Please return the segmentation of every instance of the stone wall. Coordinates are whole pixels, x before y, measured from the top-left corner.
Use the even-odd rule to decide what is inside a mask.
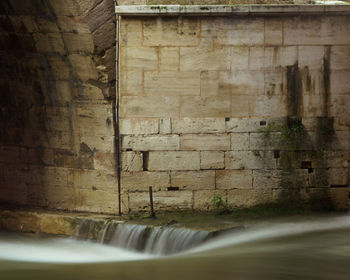
[[[327,208],[346,208],[349,178],[350,120],[348,110],[350,103],[350,18],[346,16],[300,16],[268,17],[121,17],[120,28],[120,128],[122,144],[122,174],[121,179],[123,212],[148,210],[148,187],[153,186],[156,209],[187,209],[204,210],[211,209],[214,195],[221,198],[228,206],[247,207],[258,204],[275,203],[294,206],[307,206]]]
[[[115,100],[115,16],[113,0],[52,0],[48,1],[30,0],[1,0],[0,5],[0,86],[1,94],[0,107],[0,204],[4,203],[44,207],[67,210],[114,213],[118,213],[117,194],[117,187],[114,116]]]

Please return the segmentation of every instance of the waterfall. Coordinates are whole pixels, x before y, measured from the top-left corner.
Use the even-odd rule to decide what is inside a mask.
[[[75,239],[91,240],[95,240],[99,243],[126,249],[132,251],[136,251],[158,255],[166,255],[173,254],[190,249],[202,243],[213,235],[207,231],[194,230],[164,226],[157,226],[153,227],[149,226],[132,224],[126,224],[111,220],[103,221],[105,222],[83,219],[76,228],[75,235]]]

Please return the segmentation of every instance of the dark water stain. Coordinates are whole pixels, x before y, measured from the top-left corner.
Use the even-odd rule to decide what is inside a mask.
[[[290,66],[287,66],[287,103],[288,115],[291,116],[300,116],[302,112],[302,107],[303,103],[302,96],[302,78],[301,73],[299,69],[298,62],[295,62],[295,64]]]
[[[323,116],[328,116],[329,112],[329,105],[330,85],[330,56],[331,50],[330,46],[327,46],[325,52],[325,54],[323,60],[323,85],[324,89],[323,100],[323,106],[322,110]]]

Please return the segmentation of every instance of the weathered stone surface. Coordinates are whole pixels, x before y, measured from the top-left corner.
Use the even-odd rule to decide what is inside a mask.
[[[216,48],[214,49],[208,48],[182,47],[180,47],[180,71],[190,71],[213,70],[230,70],[231,64],[231,48],[227,47]],[[248,51],[245,56],[241,53],[237,53],[238,65],[245,65],[248,61]]]
[[[298,49],[298,63],[300,67],[309,67],[307,68],[311,70],[314,69],[322,69],[325,52],[324,46],[299,46]]]
[[[346,187],[342,188],[331,188],[330,191],[330,196],[333,206],[335,210],[346,211],[348,211],[348,205],[349,189]]]
[[[219,79],[219,93],[222,94],[249,95],[258,95],[264,93],[264,73],[259,71],[235,71],[231,72],[221,72]]]
[[[159,66],[161,71],[179,71],[179,52],[180,54],[179,48],[171,47],[162,47],[164,48],[160,48],[160,66]]]
[[[146,134],[158,134],[159,132],[159,123],[158,119],[140,119],[134,118],[132,119],[121,119],[119,120],[120,130],[120,134],[129,134],[133,135]]]
[[[330,73],[330,92],[335,95],[346,94],[350,93],[350,82],[348,78],[350,74],[350,70],[335,70]]]
[[[268,188],[270,189],[249,189],[245,190],[239,189],[228,190],[227,195],[227,204],[232,207],[247,208],[257,205],[270,204],[274,202],[273,194],[272,189]]]
[[[181,119],[172,119],[172,133],[178,133],[176,134],[183,133],[221,133],[225,132],[225,119],[223,118],[185,118]]]
[[[231,108],[231,100],[230,96],[224,96],[220,98],[212,97],[182,96],[181,98],[181,102],[180,117],[185,118],[183,117],[204,118],[222,118],[226,117],[230,115]]]
[[[173,95],[177,96],[184,95],[200,95],[200,76],[199,72],[172,72],[169,71],[165,72],[145,72],[144,81],[144,90],[146,95],[153,96],[164,96]]]
[[[289,45],[294,45],[298,44],[303,45],[320,45],[343,44],[350,44],[350,31],[345,27],[349,22],[349,18],[345,16],[331,17],[333,16],[319,17],[320,16],[310,18],[300,21],[296,17],[292,17],[284,19],[283,31],[284,39],[284,44]]]
[[[203,189],[209,190],[215,188],[215,173],[214,169],[209,171],[172,171],[170,174],[170,183],[171,187],[178,187],[185,190],[198,190]]]
[[[214,28],[216,37],[216,41],[218,44],[229,45],[245,45],[264,44],[264,18],[256,18],[242,19],[238,17],[233,18],[227,17],[223,17],[210,20],[202,21],[202,36],[207,36],[212,35],[212,29]]]
[[[150,70],[157,70],[158,65],[158,61],[156,49],[151,47],[137,47],[133,46],[131,47],[126,47],[121,49],[120,56],[122,66],[122,70],[135,70],[139,69]]]
[[[163,135],[151,136],[127,135],[122,137],[122,149],[131,149],[135,151],[144,151],[167,150],[178,150],[180,146],[180,140],[178,135],[171,135],[167,136]]]
[[[225,166],[225,153],[221,151],[201,151],[200,156],[200,168],[203,169],[223,169]]]
[[[216,170],[216,188],[219,189],[243,189],[252,188],[253,181],[252,172],[251,170]]]
[[[121,158],[122,170],[123,171],[129,172],[136,171],[142,171],[143,169],[143,156],[141,152],[125,151],[127,152],[122,152]]]
[[[147,191],[151,185],[154,191],[166,190],[170,185],[170,177],[168,172],[151,172],[146,171],[142,172],[121,172],[121,187],[122,191],[127,191],[131,192],[136,191]]]
[[[225,152],[225,169],[237,169],[239,170],[244,169],[253,169],[276,168],[276,161],[273,156],[273,152],[269,151],[231,151],[229,152]]]
[[[65,187],[70,186],[73,190],[74,188],[81,189],[85,189],[93,191],[107,191],[105,192],[116,190],[117,184],[117,179],[114,173],[107,173],[103,171],[93,170],[83,170],[71,169],[68,174],[67,183],[61,185]],[[64,170],[66,169],[61,169]]]
[[[160,97],[128,97],[122,97],[120,106],[121,110],[119,115],[124,118],[153,117],[178,117],[180,109],[180,98],[176,96]]]
[[[200,156],[199,152],[195,151],[169,151],[167,152],[149,152],[148,170],[160,171],[173,170],[200,170]]]
[[[131,46],[129,47],[136,46],[141,46],[142,42],[142,23],[140,20],[133,18],[124,18],[120,23],[120,35],[121,41],[120,39],[121,46]]]
[[[247,133],[231,133],[231,150],[249,150],[249,134]]]
[[[89,79],[97,79],[98,77],[96,67],[91,58],[92,57],[75,54],[71,54],[69,57],[70,62],[75,65],[74,71],[78,78],[79,78],[84,81],[88,80]]]
[[[251,133],[250,136],[250,149],[255,150],[278,150],[282,148],[281,141],[282,143],[281,137],[282,137],[280,132],[265,132],[261,133]]]
[[[164,119],[160,119],[159,124],[159,130],[160,134],[170,134],[172,129],[171,126],[171,119],[169,118],[162,118]]]
[[[170,209],[174,210],[178,209],[179,210],[188,210],[192,208],[192,195],[193,197],[192,191],[179,191],[175,192],[171,191],[161,191],[159,192],[154,192],[154,199],[153,197],[154,204],[154,208],[156,211],[163,210],[170,210]],[[129,193],[129,210],[132,212],[149,211],[149,192],[139,192],[135,193]]]
[[[152,18],[144,19],[143,26],[143,42],[145,46],[197,46],[199,42],[200,28],[200,23],[199,19],[193,18],[175,18],[169,17],[167,18]]]
[[[193,192],[193,209],[196,210],[204,211],[213,210],[216,208],[213,204],[213,200],[214,196],[221,197],[225,203],[227,199],[226,190],[197,190]]]
[[[125,96],[132,95],[130,96],[141,95],[143,92],[143,72],[140,70],[136,70],[132,71],[121,71],[120,76],[120,94],[121,96]]]
[[[205,150],[220,150],[224,151],[229,149],[230,147],[230,135],[224,134],[206,134],[208,135],[203,134],[197,135],[199,134],[185,134],[180,136],[180,149],[183,150],[198,150],[196,151]]]
[[[264,41],[266,45],[282,45],[283,35],[282,19],[276,18],[265,18],[265,35],[264,37],[265,41]]]

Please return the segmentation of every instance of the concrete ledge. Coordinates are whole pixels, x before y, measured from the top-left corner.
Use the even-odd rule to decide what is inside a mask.
[[[320,5],[144,5],[122,6],[116,6],[116,14],[123,16],[135,16],[139,15],[146,16],[172,16],[181,15],[214,16],[221,15],[244,16],[251,15],[260,16],[258,15],[266,16],[281,15],[279,14],[288,15],[300,15],[345,14],[350,14],[350,4],[344,4],[338,5],[330,4],[324,4]]]

